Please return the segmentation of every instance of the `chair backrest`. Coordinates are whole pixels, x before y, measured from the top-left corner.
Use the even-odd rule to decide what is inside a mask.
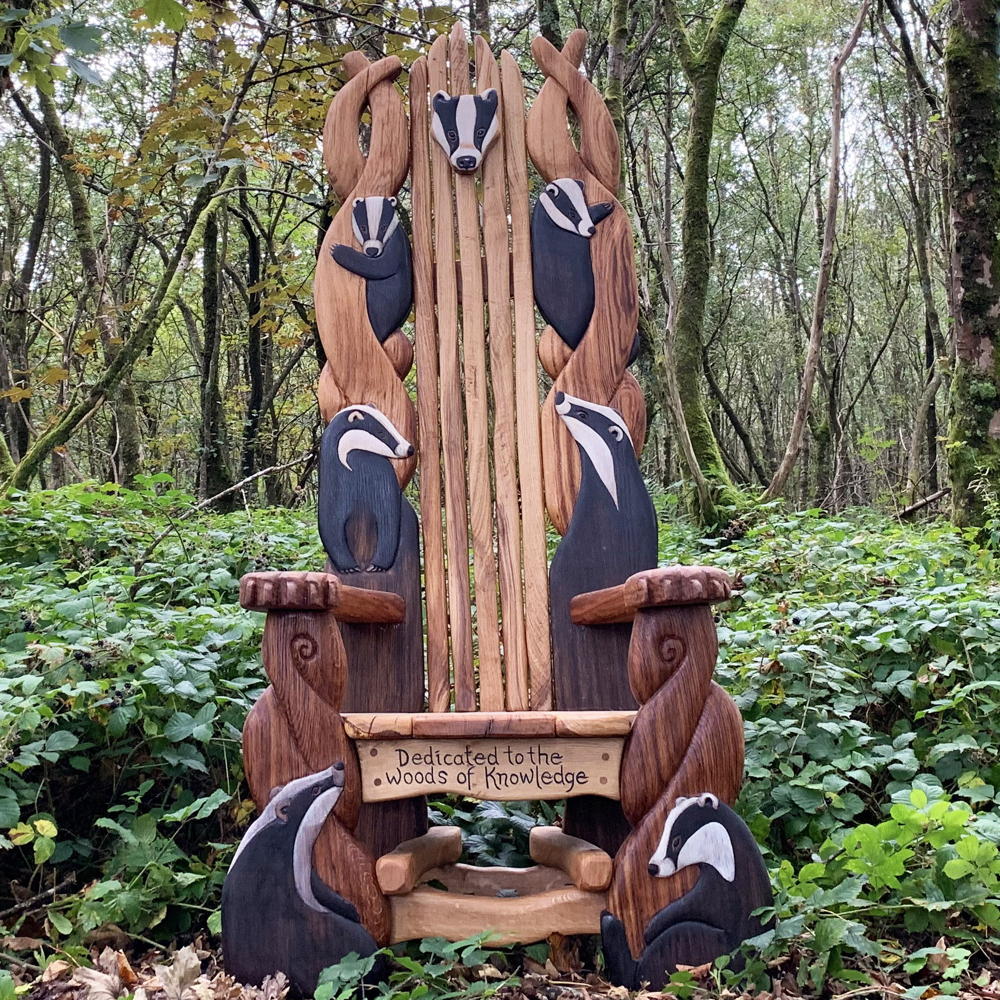
[[[526,121],[524,84],[515,59],[505,51],[497,62],[484,38],[474,39],[475,86],[471,85],[469,45],[460,24],[412,65],[409,77],[409,124],[393,82],[399,61],[387,58],[372,64],[355,52],[344,61],[351,78],[332,103],[324,136],[324,156],[335,188],[346,203],[332,223],[316,272],[317,321],[329,361],[321,379],[320,404],[327,420],[347,404],[376,405],[409,441],[417,441],[426,641],[427,702],[429,710],[542,710],[554,707],[545,511],[559,532],[566,533],[581,477],[576,445],[555,414],[554,395],[560,391],[621,411],[638,452],[646,426],[641,390],[626,368],[636,329],[637,307],[630,227],[617,202],[619,159],[617,135],[600,94],[577,72],[587,35],[575,31],[561,53],[539,38],[532,50],[547,78]],[[587,203],[612,202],[619,209],[591,240],[595,282],[593,321],[574,351],[549,328],[537,337],[533,289],[528,152],[544,181],[575,177],[585,184]],[[409,172],[414,314],[414,346],[400,333],[380,331],[358,320],[372,310],[372,290],[331,277],[327,246],[352,241],[349,199],[396,196]],[[499,133],[475,173],[458,173],[432,135],[433,95],[482,93],[497,90]],[[372,114],[368,158],[358,150],[358,122],[366,104]],[[579,151],[569,137],[568,105],[572,104],[582,133]],[[415,407],[403,385],[415,353]],[[396,464],[401,486],[414,470],[413,459]],[[553,384],[545,401],[538,357]]]

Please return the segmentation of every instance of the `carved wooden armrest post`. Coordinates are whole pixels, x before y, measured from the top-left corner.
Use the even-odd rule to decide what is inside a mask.
[[[655,877],[649,873],[650,862],[658,847],[666,821],[678,798],[711,793],[724,802],[733,803],[741,784],[743,768],[743,724],[735,703],[712,679],[719,644],[710,604],[729,598],[731,585],[728,575],[718,569],[703,567],[671,567],[637,573],[620,586],[580,596],[574,612],[591,623],[633,620],[628,666],[630,687],[640,706],[624,753],[621,771],[621,805],[633,828],[618,853],[609,894],[609,909],[621,920],[633,956],[642,953],[644,930],[652,917],[691,888],[698,875],[697,865],[670,877]]]
[[[345,730],[341,714],[347,677],[347,659],[338,622],[401,622],[405,612],[404,600],[397,595],[345,586],[331,574],[298,572],[248,573],[240,582],[240,601],[244,608],[267,612],[261,653],[270,684],[249,713],[244,726],[243,746],[246,777],[258,810],[264,811],[273,790],[299,777],[321,771],[339,760],[345,763],[343,791],[314,845],[313,860],[315,871],[325,883],[356,907],[364,926],[379,944],[388,942],[390,929],[389,908],[375,880],[374,859],[353,835],[361,805],[361,778],[355,749]]]

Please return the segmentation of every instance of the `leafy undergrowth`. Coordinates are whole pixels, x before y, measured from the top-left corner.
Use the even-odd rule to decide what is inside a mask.
[[[670,990],[680,997],[747,989],[805,996],[875,991],[916,998],[941,993],[1000,998],[994,976],[1000,944],[1000,592],[991,554],[942,522],[907,528],[865,510],[830,518],[817,511],[789,515],[776,508],[729,527],[724,539],[699,539],[684,523],[671,523],[665,502],[660,560],[720,564],[738,578],[739,595],[720,611],[720,681],[735,695],[746,722],[747,778],[738,806],[764,849],[776,891],[777,928],[753,944],[746,974],[739,981],[722,968],[679,972]],[[139,491],[81,485],[11,500],[0,507],[0,956],[16,978],[0,977],[0,996],[74,996],[84,988],[77,967],[132,961],[136,978],[121,989],[154,1000],[169,996],[151,966],[170,964],[169,951],[196,941],[201,977],[184,995],[201,999],[242,994],[217,968],[220,886],[234,846],[251,817],[239,757],[241,721],[264,685],[258,652],[262,619],[237,607],[237,579],[251,569],[316,567],[321,561],[310,514],[285,510],[193,515],[191,500],[154,477]],[[483,957],[475,963],[411,946],[403,955],[392,994],[432,997],[478,993],[554,997],[609,991],[598,979],[578,974],[595,966],[592,940],[578,952],[561,941]],[[463,826],[468,857],[480,863],[523,863],[530,823],[552,820],[550,807],[437,802],[433,819]],[[355,988],[333,978],[326,997]],[[415,968],[435,987],[420,994]]]

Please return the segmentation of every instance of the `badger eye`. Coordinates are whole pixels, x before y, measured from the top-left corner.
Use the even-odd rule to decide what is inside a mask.
[[[364,419],[364,415],[359,411],[355,410],[350,413],[348,417],[348,422],[355,422]]]
[[[547,194],[553,197],[558,196],[559,190],[557,186],[553,184],[549,184],[545,189]]]
[[[287,820],[287,804],[284,804],[276,809],[276,814],[279,820],[283,821]]]
[[[581,409],[576,411],[575,417],[580,420],[585,421],[587,420],[587,412]]]
[[[622,429],[616,426],[611,426],[609,429],[609,433],[612,438],[619,442],[623,440],[623,433]]]
[[[322,786],[317,784],[312,787],[311,792],[314,797],[319,795],[322,790]]]
[[[476,130],[476,136],[481,139],[485,136],[486,132],[486,128],[480,128]]]
[[[453,130],[449,130],[447,133],[447,138],[451,141],[457,141],[457,133]]]
[[[675,852],[679,850],[681,846],[682,840],[680,836],[677,836],[672,839],[671,844],[671,850]]]

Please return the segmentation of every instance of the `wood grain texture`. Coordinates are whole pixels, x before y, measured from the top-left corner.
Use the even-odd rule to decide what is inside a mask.
[[[640,706],[621,766],[622,808],[634,826],[615,858],[615,872],[609,893],[609,909],[621,920],[632,955],[638,956],[643,948],[643,932],[652,916],[691,888],[695,877],[686,869],[669,878],[649,878],[648,866],[662,834],[664,823],[677,798],[711,792],[724,802],[733,803],[740,788],[743,769],[743,729],[740,714],[731,698],[711,680],[718,643],[708,604],[640,609],[636,612],[629,658],[629,679]]]
[[[441,887],[451,893],[492,897],[496,896],[523,897],[559,888],[567,888],[573,884],[561,869],[539,865],[520,868],[497,866],[480,867],[457,862],[443,867],[430,869],[423,875],[422,882]]]
[[[227,971],[241,982],[258,985],[266,976],[283,971],[300,993],[312,993],[321,969],[352,951],[370,956],[379,946],[362,925],[356,908],[320,878],[312,862],[315,839],[343,791],[343,764],[327,769],[301,778],[280,789],[245,835],[224,882],[222,897],[223,948]]]
[[[334,574],[296,571],[279,571],[245,574],[240,583],[240,604],[249,611],[331,611],[340,622],[369,622],[391,624],[402,622],[405,616],[406,601],[397,593],[345,585]]]
[[[494,737],[473,739],[432,739],[415,735],[406,739],[367,741],[359,747],[364,802],[382,802],[412,797],[416,793],[444,792],[490,801],[553,800],[589,794],[617,799],[623,738]]]
[[[505,162],[508,189],[513,269],[513,309],[515,352],[515,392],[517,415],[517,450],[522,518],[526,648],[528,664],[530,708],[540,710],[552,708],[551,666],[546,528],[544,506],[535,325],[530,259],[530,238],[524,109],[525,97],[520,70],[510,53],[504,51],[500,60]]]
[[[417,444],[415,410],[368,317],[368,279],[345,268],[333,259],[334,247],[355,247],[352,213],[355,199],[372,197],[391,198],[398,192],[409,168],[409,131],[401,100],[391,83],[401,69],[396,58],[377,61],[351,78],[332,100],[324,134],[324,157],[328,170],[344,201],[328,227],[317,261],[314,294],[318,330],[328,359],[337,359],[329,368],[341,397],[346,404],[364,403],[378,407],[410,443]],[[371,134],[368,155],[358,173],[358,134],[361,111],[366,102],[371,112]],[[409,480],[415,466],[415,457],[400,461],[395,470],[401,486]],[[351,179],[355,182],[349,191],[343,190]]]
[[[493,404],[493,425],[492,446],[498,567],[500,587],[505,697],[500,706],[515,711],[529,708],[529,682],[525,630],[520,517],[517,471],[517,441],[509,234],[504,143],[496,143],[482,162],[484,265],[486,271],[489,326],[490,385]],[[492,88],[501,93],[500,70],[486,41],[479,35],[475,40],[477,87],[481,90]]]
[[[391,852],[380,857],[376,863],[376,875],[382,892],[387,895],[399,895],[409,892],[417,885],[428,870],[443,865],[458,861],[462,851],[462,832],[456,827],[434,827],[422,836],[402,843]]]
[[[435,144],[430,150],[433,203],[437,320],[441,408],[440,417],[444,479],[447,555],[446,566],[455,709],[459,711],[475,710],[477,703],[473,661],[465,459],[464,413],[459,340],[457,286],[453,262],[456,258],[453,200],[453,171],[443,151]],[[428,59],[428,87],[431,93],[449,88],[447,68],[448,38],[442,34],[433,43]]]
[[[556,827],[536,826],[529,833],[529,855],[536,863],[560,869],[565,872],[575,886],[583,891],[600,892],[608,888],[612,875],[612,858],[606,852],[583,840],[569,836],[562,830]]]
[[[652,916],[644,929],[642,953],[633,961],[623,923],[609,913],[602,920],[602,936],[608,977],[617,984],[635,989],[645,982],[651,990],[660,989],[678,967],[704,964],[733,951],[745,940],[761,933],[765,927],[752,911],[773,903],[768,874],[753,836],[740,818],[712,794],[703,794],[674,801],[659,845],[650,860],[648,877],[657,879],[690,869],[697,873],[695,886]],[[743,967],[742,955],[735,955],[730,966],[737,971]]]
[[[442,513],[441,411],[438,383],[438,347],[435,305],[433,227],[429,154],[429,134],[427,60],[422,56],[412,66],[410,74],[410,100],[412,159],[412,194],[411,217],[413,226],[415,325],[418,415],[422,436],[420,463],[420,508],[423,548],[428,708],[432,711],[447,711],[451,695],[448,658],[448,609],[445,576]]]
[[[638,610],[645,608],[679,606],[691,604],[717,603],[727,600],[731,594],[732,585],[730,577],[725,571],[712,567],[690,566],[673,566],[644,571],[634,574],[621,585],[580,594],[571,601],[570,612],[573,623],[584,625],[593,625],[632,621]]]
[[[259,810],[265,810],[272,789],[341,761],[345,763],[345,786],[334,813],[324,825],[314,846],[313,860],[320,878],[356,907],[366,928],[377,941],[384,942],[388,935],[388,908],[374,880],[374,859],[349,832],[356,825],[361,803],[361,786],[356,755],[343,727],[339,711],[346,683],[346,655],[332,611],[270,611],[265,626],[261,655],[272,685],[247,717],[244,762],[249,784]]]
[[[492,898],[475,895],[463,896],[421,886],[407,895],[391,897],[393,942],[436,936],[453,941],[461,940],[481,931],[490,930],[487,943],[499,946],[543,940],[553,934],[592,934],[599,933],[601,913],[606,904],[606,894],[585,892],[571,886],[517,898]]]
[[[584,181],[587,204],[612,203],[612,211],[590,240],[595,299],[591,321],[578,346],[561,369],[542,409],[542,444],[546,508],[555,527],[561,534],[567,531],[580,481],[580,461],[570,437],[555,413],[555,394],[560,391],[602,405],[611,405],[625,375],[634,342],[638,318],[638,302],[631,232],[626,214],[614,196],[618,186],[618,141],[610,115],[595,87],[578,72],[577,54],[582,50],[580,35],[573,33],[562,54],[540,37],[532,45],[533,56],[547,78],[527,117],[527,144],[533,163],[546,181],[573,178]],[[568,136],[567,101],[573,107],[580,125],[581,147],[578,151]]]
[[[418,735],[436,738],[454,738],[498,736],[627,736],[636,715],[635,711],[601,712],[543,712],[527,711],[517,713],[459,712],[427,713],[344,713],[343,718],[346,731],[353,740],[388,739]]]
[[[459,255],[461,263],[463,297],[461,315],[467,446],[465,461],[468,472],[469,514],[473,553],[475,597],[474,602],[478,657],[479,704],[484,710],[495,711],[504,708],[503,680],[500,655],[500,640],[497,604],[498,580],[493,535],[493,504],[490,463],[488,380],[485,343],[484,298],[482,279],[479,204],[476,189],[477,175],[456,173],[454,177]],[[458,95],[470,92],[468,43],[460,21],[456,21],[449,38],[450,94]]]

